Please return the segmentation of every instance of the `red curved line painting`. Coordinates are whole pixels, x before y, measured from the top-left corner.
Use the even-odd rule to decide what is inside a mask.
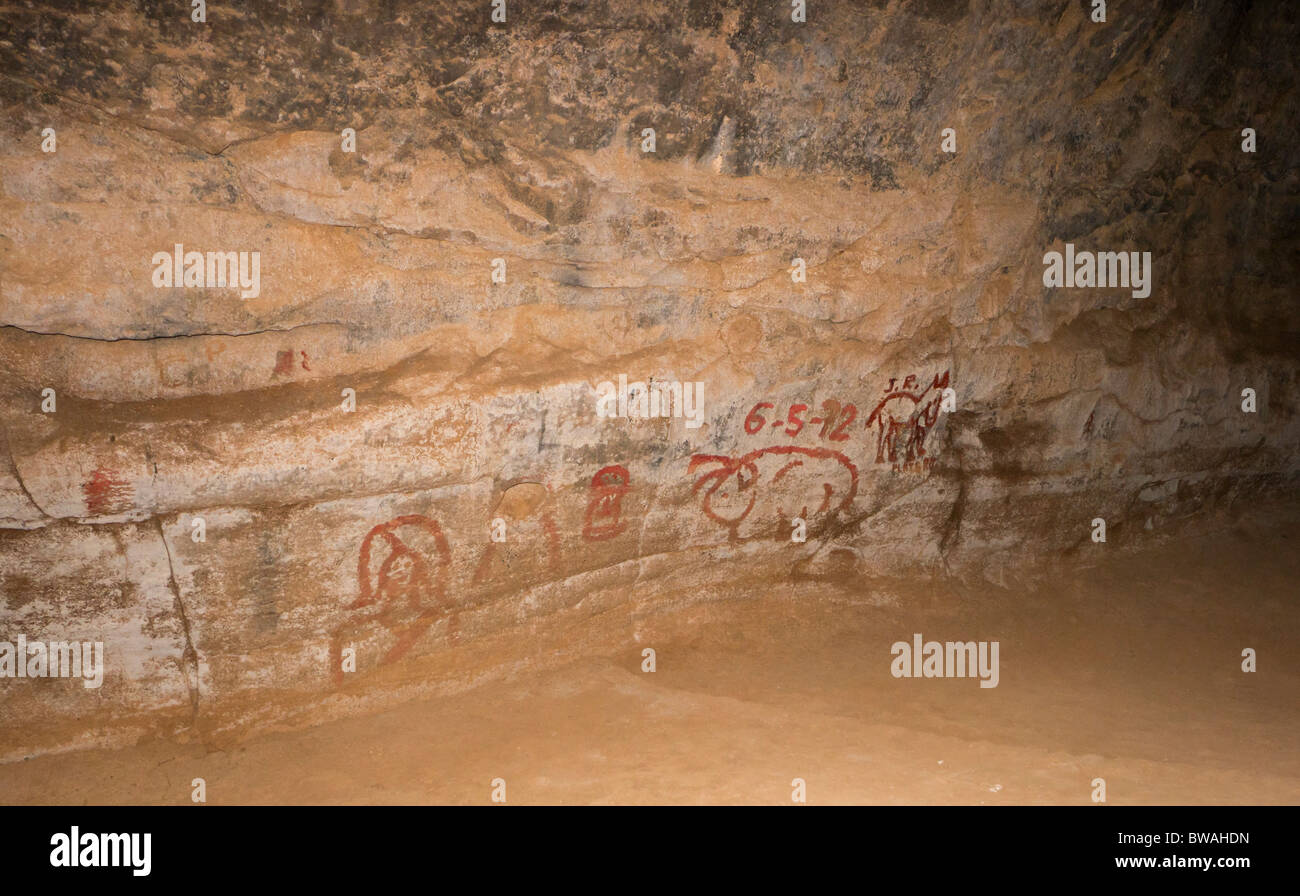
[[[688,465],[688,473],[694,473],[702,467],[717,466],[698,477],[693,487],[693,493],[698,494],[703,490],[701,509],[712,520],[728,528],[735,538],[739,526],[754,509],[761,486],[772,487],[790,471],[805,464],[804,458],[834,462],[848,472],[849,486],[834,508],[837,512],[847,509],[855,499],[858,487],[858,469],[844,454],[827,448],[784,445],[776,445],[750,452],[740,457],[717,455],[694,455]],[[727,493],[718,493],[723,485],[731,481],[734,475],[737,494],[749,492],[749,499],[739,511],[726,516],[714,510],[713,501],[714,496],[727,497]],[[757,462],[768,455],[794,457],[789,463],[784,464],[768,483],[762,483]],[[829,483],[823,483],[824,498],[819,511],[831,508],[833,488]]]
[[[375,619],[397,637],[396,641],[385,654],[382,663],[389,663],[399,658],[441,617],[452,609],[446,595],[446,582],[450,560],[450,548],[438,522],[421,515],[405,515],[376,526],[369,531],[363,540],[358,559],[359,597],[345,608],[351,616],[336,629],[331,638],[330,657],[332,675],[335,685],[341,685],[343,678],[341,655],[344,634],[355,624]],[[425,551],[407,544],[400,531],[404,529],[423,534],[433,543],[435,556],[430,558]],[[390,614],[404,599],[408,609],[422,611],[410,622],[399,621]],[[371,569],[378,539],[387,552],[372,580]],[[377,614],[365,614],[356,612],[376,604],[381,608]],[[394,574],[399,565],[405,569],[401,575]]]

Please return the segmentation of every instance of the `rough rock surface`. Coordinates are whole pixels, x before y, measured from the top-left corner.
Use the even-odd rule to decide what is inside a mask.
[[[1285,3],[1113,4],[1108,23],[1089,22],[1087,2],[811,2],[805,25],[772,2],[512,2],[507,23],[492,24],[488,2],[209,3],[207,23],[192,23],[183,4],[5,3],[0,14],[0,636],[103,641],[109,660],[103,688],[0,680],[0,758],[151,737],[220,739],[275,724],[298,724],[555,663],[596,643],[637,645],[641,618],[722,594],[812,579],[849,590],[892,577],[960,576],[1006,586],[1048,576],[1055,565],[1222,524],[1238,506],[1295,494],[1300,467],[1297,165],[1296,8]],[[197,251],[260,251],[260,291],[154,287],[152,257],[179,244]],[[1153,253],[1152,290],[1044,287],[1043,254],[1064,248]],[[703,420],[599,418],[598,385],[619,379],[701,383]],[[357,672],[337,674],[344,647],[356,647]],[[1108,523],[1104,549],[1089,538],[1094,517]],[[1242,388],[1257,390],[1258,412],[1241,412]],[[793,518],[807,518],[807,542],[790,541]],[[1257,130],[1258,152],[1241,151],[1244,127]],[[42,152],[42,129],[56,130],[57,152]],[[944,128],[956,130],[957,152],[941,151]],[[806,260],[807,282],[792,281],[793,258]],[[343,151],[342,129],[356,129],[356,152]],[[933,405],[947,385],[956,407]]]

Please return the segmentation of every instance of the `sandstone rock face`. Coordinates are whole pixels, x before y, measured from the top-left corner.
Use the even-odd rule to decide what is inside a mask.
[[[958,575],[1011,586],[1093,550],[1092,519],[1105,519],[1110,550],[1225,521],[1236,506],[1294,494],[1297,486],[1297,168],[1296,11],[1286,3],[1127,4],[1096,24],[1086,2],[810,3],[807,23],[792,22],[786,4],[761,2],[513,2],[502,24],[483,2],[211,3],[204,23],[174,3],[9,6],[0,17],[0,421],[0,637],[104,642],[103,687],[0,680],[0,759],[154,736],[219,738],[323,718],[559,662],[601,642],[639,652],[639,621],[666,608],[815,578],[853,590],[886,577]],[[1151,252],[1149,289],[1044,286],[1045,252]],[[179,243],[184,252],[259,253],[257,287],[155,285]],[[621,376],[634,409],[654,384],[685,384],[668,417],[617,416]],[[1244,127],[1257,133],[1257,152],[1242,151]]]

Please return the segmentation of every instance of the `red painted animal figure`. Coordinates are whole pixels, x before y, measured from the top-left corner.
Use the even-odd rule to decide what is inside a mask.
[[[936,375],[931,384],[918,392],[914,387],[916,377],[908,376],[901,389],[890,391],[867,418],[865,426],[869,429],[874,423],[877,428],[877,441],[876,464],[889,462],[895,470],[923,459],[926,455],[925,438],[937,421],[942,403],[943,391],[949,385],[949,372],[945,371],[942,375]]]
[[[336,686],[343,682],[341,655],[345,640],[366,638],[365,632],[379,626],[389,644],[379,663],[390,663],[401,657],[435,622],[453,610],[446,593],[450,551],[448,543],[438,523],[422,515],[406,515],[373,527],[363,540],[358,560],[359,597],[345,609],[350,615],[332,634],[330,649],[331,673]]]
[[[809,523],[818,515],[847,510],[856,496],[858,476],[857,467],[843,454],[825,448],[778,445],[754,451],[739,457],[712,455],[694,455],[690,462],[688,473],[707,470],[694,481],[693,492],[701,497],[701,507],[706,516],[728,529],[730,540],[741,540],[741,527],[759,504],[764,505],[755,525],[761,529],[769,526],[777,539],[789,538],[789,522],[797,516]]]

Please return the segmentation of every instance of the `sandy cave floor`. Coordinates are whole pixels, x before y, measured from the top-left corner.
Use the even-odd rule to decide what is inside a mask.
[[[1091,803],[1091,779],[1105,777],[1109,804],[1294,804],[1300,802],[1300,625],[1296,611],[1299,525],[1189,540],[1057,577],[1044,587],[998,589],[890,582],[848,588],[816,583],[773,585],[770,594],[679,610],[656,619],[651,645],[657,649],[657,672],[642,673],[640,645],[624,645],[557,669],[302,730],[258,735],[223,750],[166,742],[52,755],[0,766],[0,801],[9,804],[190,803],[190,779],[204,777],[210,803],[489,803],[493,778],[506,779],[508,803],[791,803],[791,779],[805,778],[808,802],[890,804]],[[889,645],[916,632],[935,640],[1000,640],[1000,685],[982,690],[974,679],[893,679]],[[1258,650],[1258,672],[1241,672],[1242,647]]]

